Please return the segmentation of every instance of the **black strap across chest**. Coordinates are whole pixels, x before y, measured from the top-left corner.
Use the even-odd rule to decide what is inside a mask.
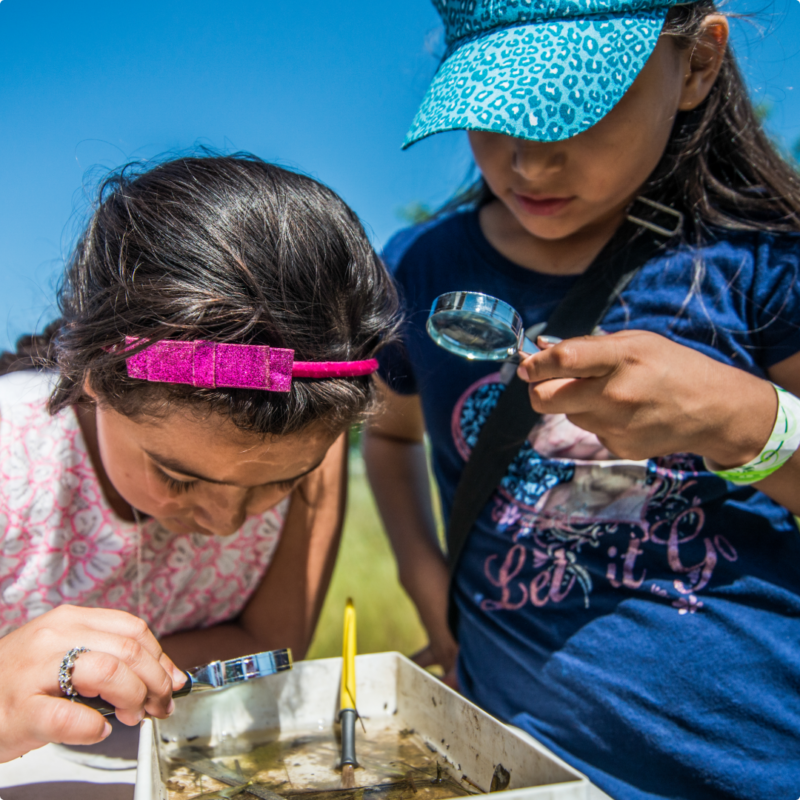
[[[541,415],[531,408],[527,384],[514,374],[483,426],[465,467],[455,493],[446,536],[451,580],[449,610],[449,624],[455,636],[457,617],[452,595],[453,578],[471,529]],[[542,333],[564,339],[591,334],[638,270],[662,248],[664,243],[649,231],[638,229],[631,223],[625,223],[589,267],[572,286],[552,313]]]

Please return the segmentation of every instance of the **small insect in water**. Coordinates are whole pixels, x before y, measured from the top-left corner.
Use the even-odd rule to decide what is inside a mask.
[[[231,798],[236,796],[255,783],[255,781],[251,780],[246,783],[236,786],[234,786],[220,790],[205,793],[195,796],[190,800],[223,800],[226,798]]]

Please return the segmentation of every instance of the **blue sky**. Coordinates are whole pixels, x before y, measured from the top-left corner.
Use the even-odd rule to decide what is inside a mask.
[[[398,146],[435,69],[441,38],[438,17],[428,0],[349,0],[345,2],[254,0],[1,0],[0,5],[0,347],[7,347],[18,335],[43,325],[54,316],[54,288],[97,175],[130,159],[183,151],[201,143],[227,151],[242,149],[305,171],[334,187],[358,211],[379,247],[402,223],[397,211],[415,200],[435,205],[446,199],[467,174],[471,162],[462,133],[438,135],[402,153]],[[772,133],[787,143],[800,137],[800,3],[796,0],[733,0],[728,11],[759,11],[755,21],[734,22],[736,47],[753,92],[770,103]]]

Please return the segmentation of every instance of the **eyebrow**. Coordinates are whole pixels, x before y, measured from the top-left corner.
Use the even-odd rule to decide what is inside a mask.
[[[235,485],[228,482],[217,480],[194,472],[186,468],[176,460],[156,454],[147,450],[143,450],[155,463],[172,471],[206,482],[219,485]],[[320,466],[324,459],[324,455],[317,463],[305,471],[295,476],[270,481],[259,485],[264,486],[295,481],[309,474]],[[254,487],[241,487],[244,488],[256,488]]]

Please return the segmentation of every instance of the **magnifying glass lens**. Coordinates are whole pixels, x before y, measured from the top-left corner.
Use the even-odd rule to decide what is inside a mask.
[[[482,360],[507,360],[517,354],[522,333],[522,320],[514,309],[506,303],[489,295],[469,292],[451,292],[437,298],[434,302],[427,324],[428,333],[437,344],[449,351],[469,359]]]

